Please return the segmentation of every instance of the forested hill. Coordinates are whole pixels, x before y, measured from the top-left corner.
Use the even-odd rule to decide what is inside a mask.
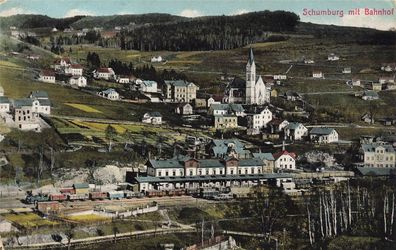
[[[210,16],[190,18],[158,13],[135,15],[92,16],[80,16],[58,19],[40,15],[19,15],[0,18],[0,29],[7,32],[11,26],[23,29],[47,28],[47,33],[38,37],[51,36],[51,47],[60,49],[63,45],[84,44],[93,44],[105,47],[119,47],[126,50],[134,49],[144,51],[164,50],[175,51],[183,50],[187,51],[196,50],[220,50],[237,48],[253,43],[271,41],[282,41],[293,35],[306,35],[319,38],[334,39],[340,42],[351,42],[375,44],[394,44],[396,40],[396,33],[364,28],[348,27],[343,27],[332,25],[324,25],[299,22],[299,16],[294,13],[285,11],[260,11],[240,15],[226,16]],[[88,31],[85,36],[79,36],[75,33],[49,33],[48,29],[54,27],[61,31],[66,28],[73,27],[75,32],[84,28],[102,27],[103,31]],[[30,39],[38,46],[44,39]],[[124,29],[120,31],[108,33],[115,30],[116,26]]]

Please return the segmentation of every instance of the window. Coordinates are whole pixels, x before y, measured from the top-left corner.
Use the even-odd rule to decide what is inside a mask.
[[[193,175],[193,171],[191,169],[189,172],[190,177],[191,176]]]
[[[220,175],[224,174],[223,173],[222,169],[221,171],[220,169]]]
[[[230,170],[230,174],[233,175],[234,173],[234,171],[232,170]]]
[[[176,176],[176,172],[177,171],[173,170],[173,176]]]
[[[161,171],[158,171],[158,176],[161,176],[162,172],[161,174]]]
[[[169,174],[167,170],[165,173],[165,176],[169,176]]]

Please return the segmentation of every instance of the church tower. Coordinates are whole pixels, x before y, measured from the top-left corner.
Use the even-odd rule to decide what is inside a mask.
[[[249,52],[248,61],[246,67],[246,99],[245,103],[248,104],[254,104],[255,102],[255,93],[256,73],[256,66],[254,61],[254,57],[252,48],[250,48]]]

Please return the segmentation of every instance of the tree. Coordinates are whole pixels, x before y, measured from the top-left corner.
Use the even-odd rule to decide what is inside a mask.
[[[111,152],[112,148],[112,142],[115,138],[117,135],[116,129],[110,125],[109,125],[106,127],[105,134],[107,140],[108,138],[109,142],[108,152]]]
[[[119,228],[117,226],[113,225],[112,229],[114,236],[114,242],[116,245],[117,241],[117,233],[119,233]]]
[[[71,224],[67,229],[65,232],[65,236],[66,236],[68,243],[67,241],[68,249],[70,249],[71,245],[70,246],[71,240],[74,236],[74,231],[75,225],[73,224]]]
[[[124,133],[124,137],[126,140],[124,148],[126,149],[131,143],[133,139],[135,136],[136,135],[129,130],[126,130]]]

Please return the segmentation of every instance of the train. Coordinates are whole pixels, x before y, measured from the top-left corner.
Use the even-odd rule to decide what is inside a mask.
[[[84,201],[89,200],[93,201],[100,200],[116,200],[138,198],[149,197],[147,198],[162,197],[168,196],[167,197],[187,195],[192,196],[198,198],[209,199],[213,199],[221,194],[229,193],[229,190],[212,188],[181,189],[159,190],[151,190],[139,192],[129,191],[130,190],[122,191],[111,191],[109,192],[93,191],[86,193],[76,193],[74,189],[64,188],[60,189],[59,193],[43,194],[34,195],[29,191],[25,199],[25,203],[31,204],[35,204],[39,202],[56,201],[60,202],[69,201]]]

